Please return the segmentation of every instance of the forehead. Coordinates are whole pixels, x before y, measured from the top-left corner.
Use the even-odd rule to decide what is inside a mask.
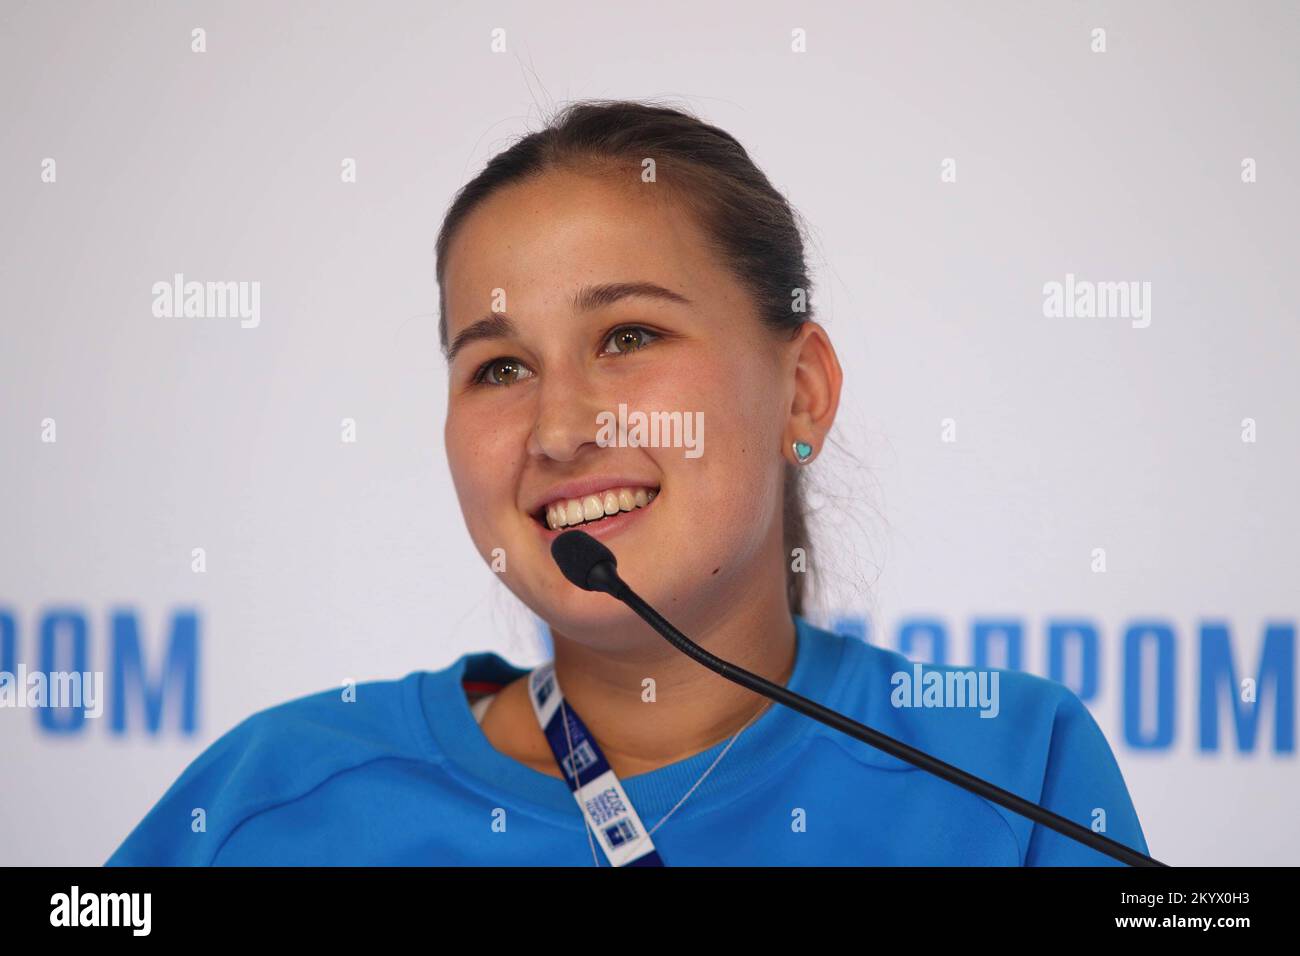
[[[496,191],[464,219],[448,249],[445,273],[449,333],[481,317],[487,310],[495,288],[506,290],[506,312],[524,318],[529,311],[567,306],[577,288],[588,283],[650,281],[674,290],[697,303],[714,303],[744,295],[709,244],[706,235],[684,205],[672,199],[663,184],[641,182],[638,168],[614,172],[554,170]]]

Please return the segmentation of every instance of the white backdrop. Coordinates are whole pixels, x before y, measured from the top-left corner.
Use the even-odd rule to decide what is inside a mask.
[[[901,631],[931,619],[945,628],[949,663],[971,662],[980,622],[1019,621],[1024,669],[1047,675],[1050,622],[1085,619],[1099,635],[1096,670],[1066,670],[1113,743],[1154,855],[1173,864],[1294,864],[1300,860],[1295,742],[1300,324],[1295,293],[1300,154],[1300,16],[1294,3],[656,4],[626,8],[517,3],[4,3],[0,36],[0,277],[0,666],[41,667],[43,642],[109,677],[106,715],[57,728],[26,708],[0,709],[0,864],[100,864],[204,746],[256,709],[343,683],[443,667],[467,650],[494,649],[526,665],[545,655],[531,616],[474,556],[440,443],[446,384],[437,344],[432,246],[446,203],[488,157],[540,122],[540,109],[581,97],[672,98],[736,135],[810,224],[816,316],[829,327],[847,376],[835,443],[813,469],[834,500],[811,559],[831,587],[814,623],[870,621],[872,641],[898,648]],[[153,284],[179,273],[193,280],[259,282],[260,319],[155,317]],[[1150,283],[1149,320],[1045,316],[1044,284],[1076,280]],[[1232,717],[1222,644],[1204,624],[1226,627],[1234,680],[1259,676],[1259,701]],[[1217,713],[1218,741],[1202,747],[1203,726]],[[341,419],[357,421],[357,442],[340,442]]]

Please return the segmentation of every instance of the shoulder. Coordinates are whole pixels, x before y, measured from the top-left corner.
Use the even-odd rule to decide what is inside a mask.
[[[1045,771],[1053,741],[1062,735],[1094,730],[1103,745],[1105,741],[1083,702],[1064,684],[1021,671],[913,662],[900,653],[842,636],[848,678],[842,703],[850,716],[901,740],[978,774],[981,769],[1002,773],[1014,767],[1025,782]],[[887,765],[900,769],[911,766],[870,748]]]
[[[399,679],[365,682],[296,698],[252,714],[208,746],[187,767],[109,859],[105,865],[209,865],[228,836],[244,821],[266,810],[296,800],[334,776],[382,759],[427,759],[431,756],[413,721],[419,706],[420,683],[434,673],[417,671]]]
[[[903,697],[903,688],[915,688],[919,676],[921,689],[942,685],[944,689],[971,686],[987,688],[987,697],[997,696],[999,706],[995,711],[990,707],[988,721],[1004,716],[1024,717],[1026,708],[1033,714],[1053,711],[1062,705],[1083,704],[1074,693],[1061,683],[1023,671],[992,667],[915,662],[897,651],[880,647],[852,637],[836,634],[833,639],[842,643],[845,666],[852,669],[858,700],[868,691],[879,691],[882,686],[894,694],[894,701],[885,701],[895,709],[906,710],[908,703]],[[927,709],[934,710],[946,709],[933,699]],[[961,701],[944,700],[950,705]]]
[[[1116,758],[1101,728],[1086,705],[1070,688],[1053,680],[1015,670],[915,663],[898,653],[844,637],[851,676],[843,703],[846,713],[873,728],[1086,826],[1107,830],[1111,836],[1146,853],[1146,846]],[[1034,825],[1011,811],[990,803],[1017,835],[1027,862],[1032,863],[1049,847],[1056,856],[1072,863],[1098,862],[1106,857]],[[829,729],[858,759],[883,769],[924,773],[909,764]]]

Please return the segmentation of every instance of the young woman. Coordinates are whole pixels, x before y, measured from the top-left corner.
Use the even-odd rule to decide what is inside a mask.
[[[795,548],[815,567],[821,557],[806,531],[800,477],[824,446],[840,397],[842,373],[826,330],[811,318],[802,240],[792,210],[732,136],[681,111],[630,102],[585,102],[499,154],[455,197],[436,245],[443,345],[450,373],[445,448],[464,519],[477,550],[506,586],[550,626],[555,660],[529,674],[493,653],[467,654],[445,669],[359,685],[354,700],[332,690],[256,713],[200,754],[111,858],[109,864],[688,865],[1002,865],[1113,864],[1106,856],[725,680],[677,651],[617,599],[570,585],[553,561],[550,544],[566,528],[581,527],[615,552],[624,581],[710,652],[1146,853],[1147,847],[1119,770],[1105,739],[1079,699],[1062,685],[1019,672],[984,672],[985,706],[912,707],[899,686],[915,672],[903,656],[818,628],[804,617],[805,579]],[[652,443],[601,424],[678,412]]]

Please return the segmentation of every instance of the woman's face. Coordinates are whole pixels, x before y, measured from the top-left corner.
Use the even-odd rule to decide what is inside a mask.
[[[639,486],[658,490],[646,509],[577,526],[599,538],[617,556],[620,575],[643,598],[683,624],[721,613],[755,586],[784,586],[781,534],[782,449],[794,388],[789,349],[760,323],[747,291],[722,267],[692,218],[632,172],[624,183],[590,173],[555,171],[496,192],[464,220],[447,253],[444,286],[449,343],[484,318],[509,327],[465,342],[452,352],[445,438],[449,466],[467,527],[478,551],[525,604],[563,635],[594,642],[635,620],[630,609],[607,594],[582,591],[563,578],[549,551],[556,532],[534,518],[538,506],[564,496],[564,484],[596,477],[604,487]],[[616,425],[601,442],[600,412],[616,421],[622,404],[630,424],[637,413],[676,412],[693,430],[663,431],[655,447],[618,447]],[[581,291],[632,284],[657,285],[671,296],[609,294],[578,302]]]

